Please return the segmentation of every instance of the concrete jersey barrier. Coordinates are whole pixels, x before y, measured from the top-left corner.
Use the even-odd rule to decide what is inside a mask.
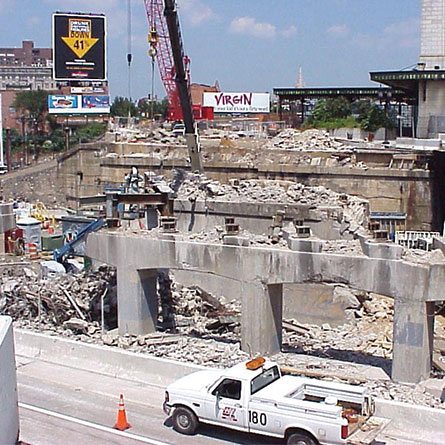
[[[11,445],[17,442],[19,435],[19,423],[18,402],[16,373],[14,347],[12,323],[12,318],[5,316],[0,316],[0,411],[0,444],[5,445]]]
[[[32,332],[21,329],[15,329],[16,353],[27,358],[35,358],[52,363],[95,372],[110,376],[151,384],[167,385],[181,377],[196,371],[207,369],[203,366],[159,358],[120,350],[114,347],[83,343],[54,336]],[[376,416],[390,418],[395,426],[409,423],[421,425],[423,429],[441,431],[445,422],[445,410],[413,405],[376,398]]]

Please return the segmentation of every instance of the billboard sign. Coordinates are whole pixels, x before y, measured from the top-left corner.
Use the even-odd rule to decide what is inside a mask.
[[[110,101],[109,96],[99,95],[87,95],[83,96],[79,95],[48,95],[48,109],[50,114],[109,114],[110,110]]]
[[[270,94],[266,93],[237,93],[215,92],[204,92],[203,107],[212,107],[215,113],[270,113]]]
[[[102,81],[106,80],[106,17],[102,15],[72,14],[70,13],[53,13],[53,78],[56,80],[71,80]]]

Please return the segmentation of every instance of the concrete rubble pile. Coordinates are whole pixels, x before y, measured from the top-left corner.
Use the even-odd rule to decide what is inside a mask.
[[[336,254],[342,254],[350,256],[364,256],[361,245],[359,240],[324,240],[322,250],[323,253]]]
[[[254,234],[241,228],[237,236],[244,238],[248,238],[250,246],[265,247],[271,247],[288,249],[288,243],[282,236],[283,231],[279,230],[277,238],[264,235],[260,235]],[[223,226],[215,226],[213,230],[186,234],[183,239],[193,241],[211,243],[223,243],[223,240],[225,233]]]
[[[100,307],[102,295],[108,298],[105,310],[108,314],[112,309],[108,301],[113,299],[112,295],[115,294],[115,287],[116,279],[114,270],[104,267],[95,273],[83,273],[76,275],[60,274],[48,279],[41,279],[33,269],[25,267],[22,274],[19,270],[9,269],[7,273],[3,273],[0,289],[0,314],[9,315],[14,319],[16,326],[28,328],[53,331],[66,336],[77,334],[88,336],[99,331]]]
[[[177,189],[177,199],[209,201],[209,200],[235,202],[287,204],[289,205],[296,204],[317,208],[321,206],[342,208],[344,214],[350,221],[362,226],[367,222],[367,201],[354,196],[337,193],[322,186],[309,186],[291,181],[267,180],[258,180],[254,179],[237,181],[232,180],[229,184],[223,184],[215,180],[211,180],[201,174],[193,173],[187,173]]]
[[[227,303],[224,297],[216,297],[197,286],[187,287],[175,282],[173,277],[165,273],[158,273],[158,291],[160,307],[161,326],[165,329],[172,328],[183,334],[191,334],[201,336],[218,333],[221,337],[235,339],[240,333],[240,322],[241,304],[235,300]]]
[[[102,267],[98,272],[75,275],[62,274],[50,279],[40,279],[31,268],[4,271],[0,288],[0,313],[12,315],[16,326],[71,338],[85,342],[119,347],[131,351],[214,367],[227,367],[247,358],[248,354],[239,349],[241,303],[235,300],[227,302],[224,297],[216,297],[198,286],[188,287],[178,284],[171,275],[161,271],[158,277],[159,307],[159,324],[157,332],[145,335],[119,335],[114,331],[102,334],[100,326],[100,300],[103,295],[110,295],[110,300],[115,299],[116,274],[113,269]],[[391,299],[353,290],[343,285],[337,285],[333,297],[346,301],[351,322],[339,327],[332,327],[326,323],[321,326],[301,324],[295,319],[283,320],[284,351],[272,357],[282,365],[308,371],[320,371],[320,378],[337,379],[343,381],[354,380],[354,376],[361,363],[385,369],[389,367],[392,350],[392,320],[394,312]],[[386,398],[429,406],[444,407],[438,400],[421,389],[396,384],[385,380],[368,378],[365,383],[373,394]],[[106,299],[106,310],[109,317],[111,303]],[[40,320],[38,306],[39,296],[41,301]],[[445,339],[445,326],[441,326],[441,332]]]
[[[405,248],[402,255],[402,259],[409,262],[415,263],[432,265],[433,264],[443,264],[445,261],[445,254],[441,250],[437,249],[431,251],[427,251],[420,249],[411,249]]]
[[[301,132],[302,131],[290,128],[282,131],[267,143],[266,148],[273,149],[283,149],[301,151],[351,151],[350,147],[330,136],[328,132],[322,130],[312,129]]]
[[[332,327],[327,323],[320,325],[304,325],[300,330],[298,320],[288,320],[284,327],[284,340],[290,347],[297,346],[303,353],[336,359],[381,366],[385,364],[385,359],[392,359],[392,331],[394,311],[393,300],[389,298],[351,289],[345,286],[337,285],[334,290],[334,301],[340,301],[345,302],[346,310],[349,314],[350,323],[336,327]]]
[[[156,144],[173,146],[180,145],[185,145],[185,139],[181,136],[174,135],[171,131],[161,128],[154,128],[156,129],[133,130],[120,129],[118,132],[119,134],[116,138],[118,142],[141,143],[147,143],[151,145],[158,145]]]

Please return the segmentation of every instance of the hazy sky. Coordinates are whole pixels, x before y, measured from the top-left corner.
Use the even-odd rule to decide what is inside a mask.
[[[224,91],[271,91],[275,87],[294,87],[300,65],[307,86],[370,86],[368,71],[400,69],[417,63],[420,45],[420,0],[177,0],[185,49],[191,60],[192,81],[212,85],[217,78]],[[46,47],[51,46],[51,13],[57,11],[64,11],[104,13],[108,16],[108,74],[111,95],[128,95],[126,54],[127,50],[127,0],[0,0],[0,47],[21,45],[21,40],[34,40],[37,46]],[[133,99],[146,96],[151,88],[151,74],[146,36],[148,29],[143,0],[132,0],[133,43],[133,62],[131,71]],[[159,96],[165,96],[160,80],[155,78],[156,91]]]

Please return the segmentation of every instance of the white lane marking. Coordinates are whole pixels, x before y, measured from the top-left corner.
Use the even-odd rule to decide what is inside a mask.
[[[20,408],[28,409],[28,410],[51,416],[67,421],[91,428],[95,429],[127,438],[136,440],[145,443],[152,445],[171,445],[171,444],[164,442],[159,441],[123,431],[120,431],[115,429],[90,422],[66,415],[45,409],[24,403],[20,402],[18,404]]]

